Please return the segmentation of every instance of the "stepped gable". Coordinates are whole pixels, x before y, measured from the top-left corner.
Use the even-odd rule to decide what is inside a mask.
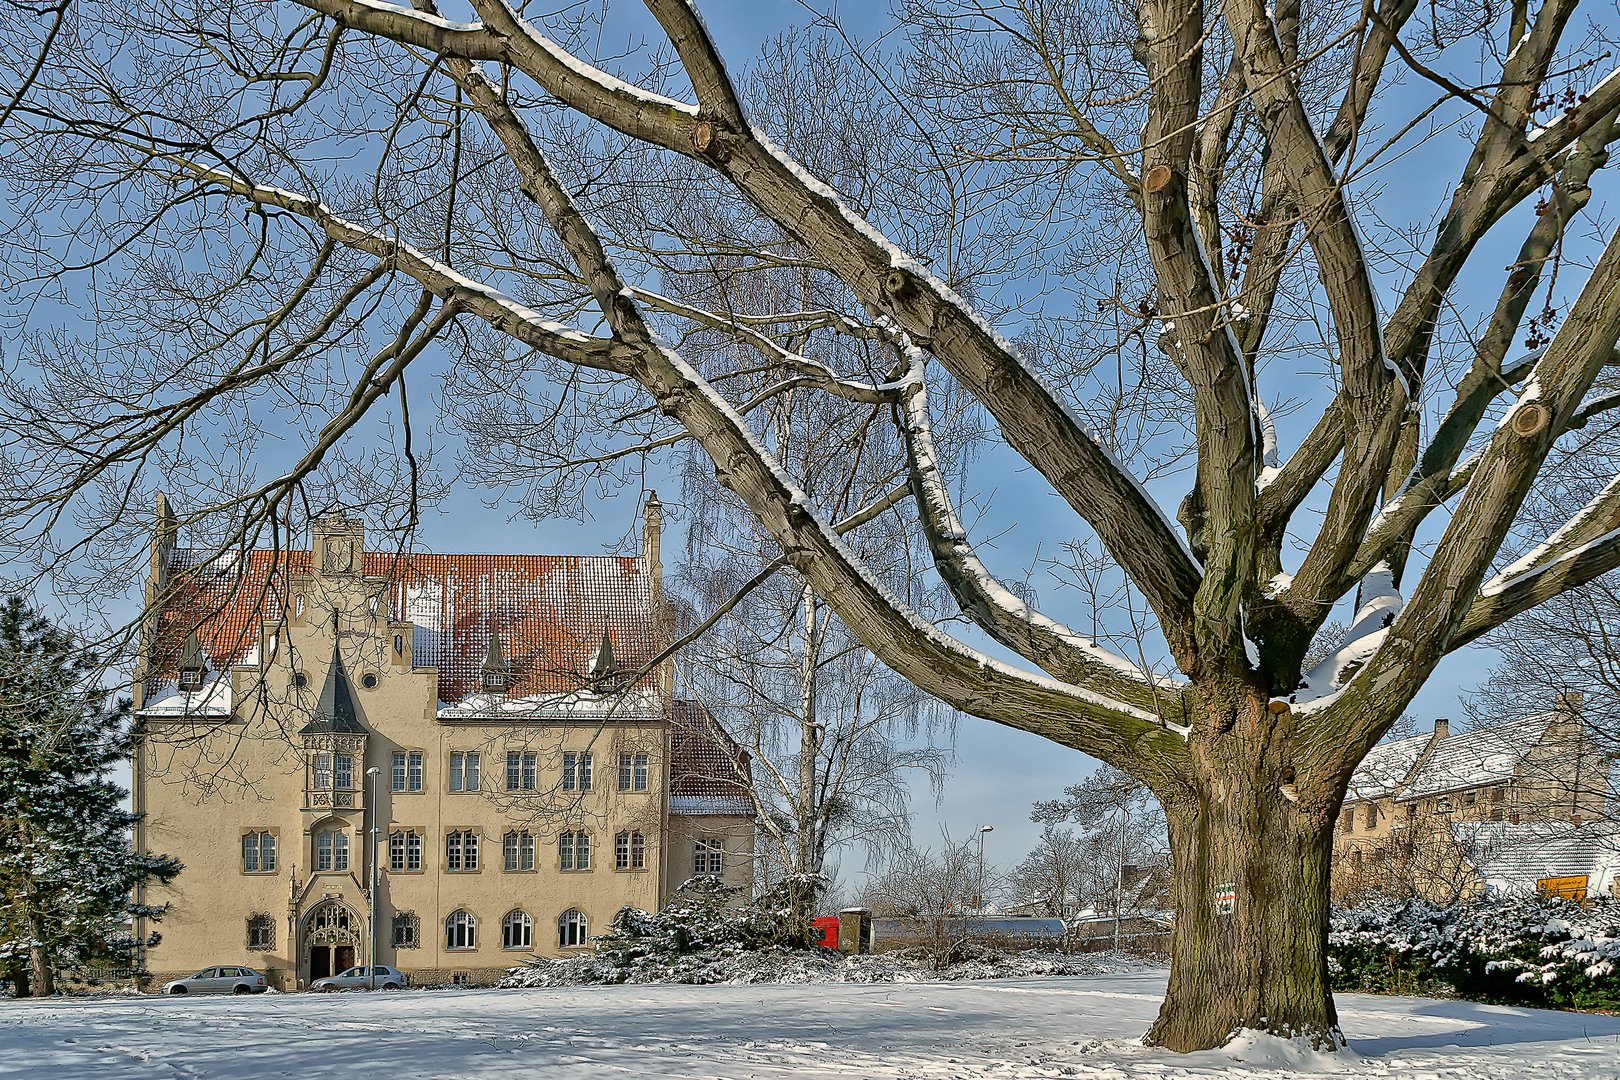
[[[697,700],[679,699],[671,703],[670,813],[684,815],[725,814],[753,816],[756,808],[749,793],[750,757]]]
[[[590,686],[590,669],[600,654],[604,634],[610,637],[617,670],[636,670],[657,653],[651,582],[640,557],[552,555],[413,554],[365,553],[365,576],[389,579],[390,616],[413,623],[413,665],[438,668],[440,701],[452,705],[480,693],[492,636],[498,635],[509,675],[506,699],[574,693]],[[175,691],[181,649],[188,633],[196,632],[212,680],[232,665],[258,662],[258,628],[264,620],[277,617],[291,601],[290,579],[310,572],[310,552],[257,549],[240,558],[222,557],[206,549],[176,549],[169,562],[166,595],[152,635],[153,653],[143,689],[148,702]],[[656,673],[648,673],[634,687],[656,689]]]

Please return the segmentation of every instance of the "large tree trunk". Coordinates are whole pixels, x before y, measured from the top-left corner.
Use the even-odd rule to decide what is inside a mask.
[[[1165,802],[1171,844],[1176,921],[1172,939],[1172,965],[1167,995],[1146,1041],[1181,1052],[1221,1046],[1239,1029],[1259,1029],[1285,1038],[1304,1037],[1322,1049],[1342,1044],[1328,981],[1327,956],[1332,809],[1306,810],[1293,800],[1292,771],[1280,766],[1245,766],[1229,762],[1212,763],[1198,793]]]

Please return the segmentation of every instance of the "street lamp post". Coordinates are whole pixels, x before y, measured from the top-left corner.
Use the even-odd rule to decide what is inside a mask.
[[[992,825],[984,825],[978,829],[978,853],[977,898],[978,913],[982,916],[984,912],[984,864],[985,834],[994,830]]]
[[[376,800],[376,779],[382,771],[379,767],[374,766],[365,770],[368,781],[367,807],[371,820],[369,852],[370,871],[369,905],[370,909],[369,940],[368,989],[376,989],[375,972],[378,953],[377,939],[378,935],[378,808]]]

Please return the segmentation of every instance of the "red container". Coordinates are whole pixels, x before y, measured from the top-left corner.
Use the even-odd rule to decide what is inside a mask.
[[[814,932],[813,943],[829,948],[838,949],[838,931],[839,919],[835,916],[813,918],[812,925]]]

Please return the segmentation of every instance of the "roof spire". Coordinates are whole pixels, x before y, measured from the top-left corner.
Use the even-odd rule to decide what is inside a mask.
[[[617,667],[614,659],[611,638],[609,632],[604,628],[602,641],[588,674],[593,683],[599,683],[616,673]]]
[[[358,721],[351,686],[341,658],[338,642],[334,640],[333,656],[312,720],[301,730],[302,734],[330,733],[365,734]]]

